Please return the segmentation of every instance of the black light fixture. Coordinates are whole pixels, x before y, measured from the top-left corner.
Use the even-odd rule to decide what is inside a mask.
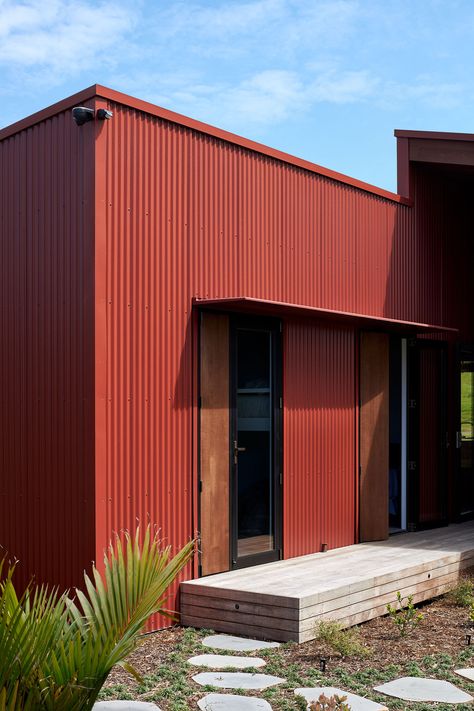
[[[96,118],[100,120],[108,120],[112,118],[113,114],[112,112],[104,108],[101,108],[97,110]]]
[[[467,646],[470,646],[471,644],[471,639],[472,635],[470,634],[466,634],[466,642]]]
[[[87,107],[80,106],[72,108],[72,115],[74,120],[79,127],[86,123],[94,120],[94,110]]]
[[[326,672],[326,665],[327,661],[325,657],[320,657],[320,671],[324,673]]]

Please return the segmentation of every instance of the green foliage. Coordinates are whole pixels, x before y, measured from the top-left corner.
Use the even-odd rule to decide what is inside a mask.
[[[348,697],[335,695],[330,697],[326,697],[325,694],[321,694],[317,701],[312,702],[309,707],[309,711],[350,711],[350,707],[346,702]]]
[[[36,588],[30,585],[21,597],[17,596],[13,582],[14,566],[10,566],[2,577],[5,562],[0,563],[0,711],[90,711],[112,667],[117,664],[140,679],[139,675],[125,660],[137,645],[139,636],[148,618],[155,613],[170,615],[164,609],[167,589],[192,556],[193,542],[189,543],[172,559],[169,548],[162,549],[156,536],[152,536],[149,527],[140,546],[138,529],[133,539],[126,533],[124,548],[118,538],[105,555],[103,576],[93,567],[92,579],[84,575],[86,594],[78,589],[74,598],[43,586]]]
[[[338,653],[343,657],[363,657],[370,655],[370,649],[361,642],[359,629],[355,627],[344,629],[339,622],[331,620],[323,620],[318,623],[316,631],[316,635],[319,640],[326,643],[331,649]]]
[[[464,579],[459,581],[456,587],[448,593],[447,597],[453,604],[464,607],[471,607],[474,602],[474,586],[472,580]]]
[[[395,605],[387,604],[386,608],[389,615],[399,632],[402,638],[413,632],[423,619],[424,615],[416,610],[413,601],[413,595],[409,595],[405,602],[399,590]]]
[[[474,600],[470,603],[469,610],[469,617],[470,621],[474,623]]]

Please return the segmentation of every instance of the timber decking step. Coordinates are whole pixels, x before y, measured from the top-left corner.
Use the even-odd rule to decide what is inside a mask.
[[[397,535],[386,541],[349,546],[331,551],[223,573],[187,582],[181,584],[181,622],[185,625],[282,641],[305,641],[314,637],[316,623],[321,619],[336,619],[346,625],[356,624],[385,614],[387,602],[394,602],[397,590],[405,597],[410,594],[419,602],[435,597],[454,587],[461,570],[474,565],[474,521],[427,531]]]

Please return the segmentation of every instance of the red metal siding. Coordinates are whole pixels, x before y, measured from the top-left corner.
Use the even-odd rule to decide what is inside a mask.
[[[1,379],[0,428],[1,479],[0,484],[0,545],[20,561],[17,580],[24,582],[34,575],[37,580],[66,587],[80,583],[83,571],[94,557],[93,411],[92,406],[93,381],[92,262],[93,234],[92,212],[94,147],[92,136],[77,131],[68,111],[46,120],[0,142],[0,287],[1,309],[0,375]]]
[[[64,107],[37,118],[40,123],[19,125],[19,133],[4,132],[1,144],[2,216],[2,375],[5,392],[1,412],[3,470],[14,473],[1,487],[0,540],[42,578],[68,585],[77,581],[91,557],[97,557],[113,532],[150,521],[161,529],[164,540],[178,547],[197,532],[196,478],[196,336],[192,315],[192,298],[250,297],[417,322],[455,326],[460,294],[453,295],[456,270],[447,271],[451,236],[443,183],[420,171],[412,176],[416,208],[350,179],[339,181],[327,171],[263,148],[259,153],[245,139],[225,140],[225,135],[163,112],[147,112],[145,104],[132,100],[142,111],[110,100],[113,120],[76,127]],[[286,557],[353,542],[356,532],[357,427],[355,331],[308,319],[285,320],[284,539]],[[59,539],[66,553],[49,554]],[[459,251],[468,252],[466,230]]]
[[[285,322],[284,333],[284,510],[283,530],[285,558],[321,551],[323,542],[331,549],[355,543],[356,517],[356,388],[355,334],[354,330],[306,321]]]
[[[412,209],[393,201],[120,104],[109,103],[114,115],[100,134],[98,152],[105,156],[107,345],[105,353],[107,392],[105,472],[98,471],[105,481],[105,533],[150,520],[160,528],[165,539],[177,547],[194,534],[197,526],[195,514],[195,355],[191,315],[193,297],[246,296],[429,323],[443,323],[442,261],[430,258],[425,270],[415,236]],[[332,547],[354,542],[356,526],[356,422],[354,333],[348,331],[288,321],[285,360],[285,556],[318,550],[323,542]],[[421,288],[435,296],[431,301],[414,287],[421,276]],[[301,380],[307,368],[311,371],[311,386]],[[322,371],[311,366],[313,358],[322,365]]]

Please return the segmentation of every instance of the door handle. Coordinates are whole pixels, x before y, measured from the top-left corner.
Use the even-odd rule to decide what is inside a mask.
[[[237,440],[234,440],[233,444],[234,456],[234,464],[236,465],[238,461],[238,456],[239,452],[244,452],[246,451],[246,447],[239,447],[238,444]]]

